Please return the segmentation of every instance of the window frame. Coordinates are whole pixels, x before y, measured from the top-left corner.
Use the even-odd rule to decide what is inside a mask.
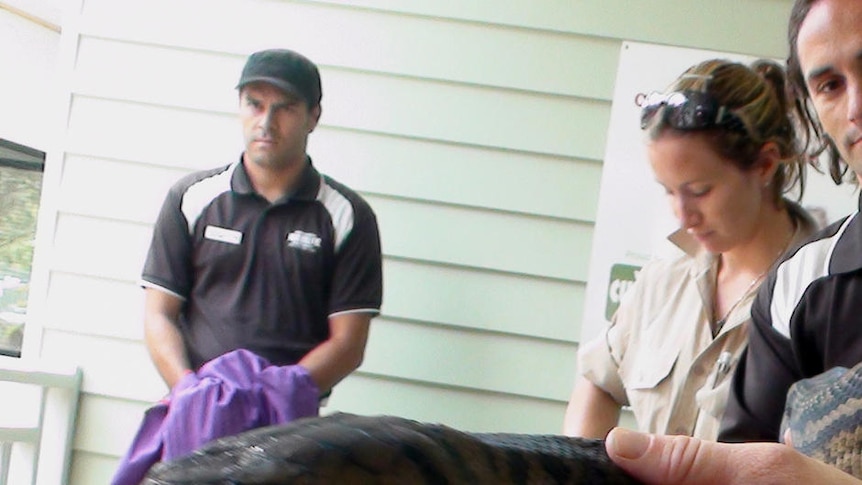
[[[28,146],[22,145],[6,139],[0,138],[0,169],[9,168],[28,171],[39,172],[43,183],[45,167],[46,153]],[[17,349],[0,344],[0,356],[20,357],[23,344],[23,334],[22,343]],[[42,201],[42,186],[38,195],[36,223],[32,229],[34,245],[36,240],[36,225],[38,225],[38,214]],[[30,321],[29,294],[32,289],[28,287],[28,303],[22,335],[25,331]],[[28,286],[33,280],[33,262],[34,256],[29,265],[29,273]]]

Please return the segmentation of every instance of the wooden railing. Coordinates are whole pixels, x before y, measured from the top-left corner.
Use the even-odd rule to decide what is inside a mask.
[[[82,379],[82,372],[76,367],[53,366],[29,362],[9,357],[0,357],[0,485],[64,485],[68,483],[72,448]]]

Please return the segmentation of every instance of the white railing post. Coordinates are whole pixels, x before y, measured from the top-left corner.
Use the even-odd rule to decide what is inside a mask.
[[[11,409],[12,399],[0,404],[10,408],[3,414],[0,429],[0,485],[15,485],[29,483],[35,485],[64,485],[68,483],[72,449],[82,377],[81,371],[76,367],[60,367],[24,361],[14,358],[0,357],[0,384],[18,398],[35,389],[38,393],[35,399],[14,400],[30,404],[30,409],[23,408]]]

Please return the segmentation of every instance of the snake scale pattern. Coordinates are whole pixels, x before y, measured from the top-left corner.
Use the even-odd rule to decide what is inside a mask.
[[[325,417],[301,419],[286,425],[263,428],[213,442],[188,457],[154,466],[143,484],[151,485],[304,484],[511,484],[634,485],[638,483],[613,464],[606,455],[602,441],[550,435],[527,435],[500,433],[467,433],[441,425],[424,423],[392,416],[360,416],[348,414],[333,414]]]
[[[437,424],[429,424],[392,416],[362,416],[341,413],[317,418],[305,418],[286,425],[263,428],[213,442],[188,457],[154,466],[143,483],[147,485],[336,484],[512,484],[634,485],[638,483],[609,460],[602,441],[559,436],[500,433],[468,433]],[[789,428],[794,448],[862,479],[862,363],[852,369],[836,368],[816,377],[798,382],[791,387],[782,424],[782,435]]]
[[[842,367],[835,367],[817,376],[799,381],[793,385],[788,393],[781,429],[781,437],[789,428],[791,435],[791,441],[794,448],[808,455],[838,468],[858,478],[862,478],[862,362],[849,370]]]

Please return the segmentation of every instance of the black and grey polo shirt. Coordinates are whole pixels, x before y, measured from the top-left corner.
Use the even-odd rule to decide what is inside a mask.
[[[719,437],[720,441],[777,441],[787,393],[793,382],[819,374],[836,366],[851,368],[862,361],[862,218],[858,212],[820,231],[775,268],[761,287],[752,308],[752,325],[749,336],[749,346],[736,371]]]
[[[180,324],[192,366],[196,368],[209,360],[237,348],[246,348],[280,366],[294,363],[329,336],[328,316],[349,312],[379,313],[382,297],[381,245],[375,216],[369,205],[353,191],[317,171],[309,161],[296,191],[273,204],[254,192],[241,160],[225,167],[189,174],[174,185],[169,192],[154,227],[153,237],[142,275],[143,285],[169,292],[184,300]]]

